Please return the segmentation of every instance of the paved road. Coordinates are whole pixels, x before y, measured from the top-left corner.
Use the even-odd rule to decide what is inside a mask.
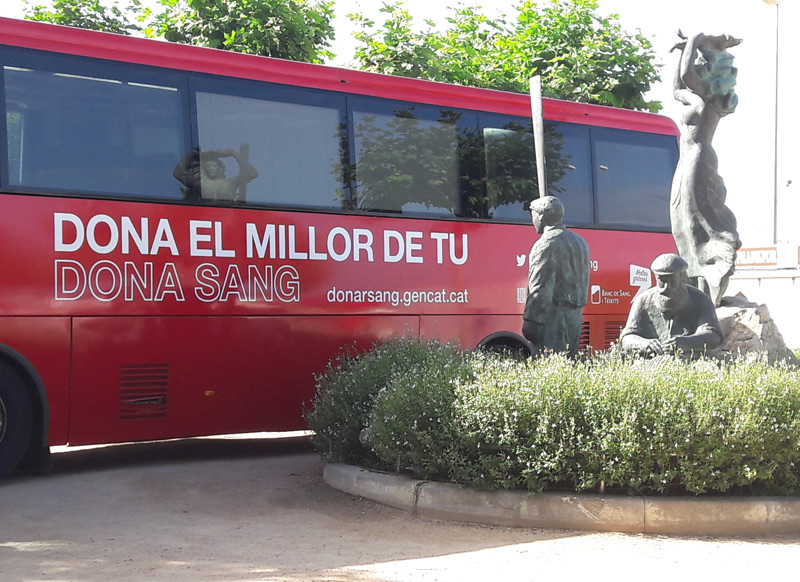
[[[46,477],[17,476],[0,483],[0,582],[54,581],[235,581],[467,581],[571,579],[658,580],[762,579],[781,574],[796,577],[800,538],[733,540],[677,538],[539,530],[520,530],[428,521],[335,491],[321,482],[322,464],[304,439],[200,439],[142,445],[127,445],[54,454],[54,472]]]

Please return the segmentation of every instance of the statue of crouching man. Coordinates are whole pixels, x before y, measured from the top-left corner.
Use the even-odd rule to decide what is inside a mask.
[[[675,253],[667,253],[659,256],[652,262],[651,269],[655,275],[657,285],[638,294],[633,302],[627,322],[620,336],[619,345],[623,351],[650,357],[667,353],[682,354],[689,357],[696,357],[718,347],[723,339],[714,306],[709,296],[694,287],[688,285],[687,262]]]

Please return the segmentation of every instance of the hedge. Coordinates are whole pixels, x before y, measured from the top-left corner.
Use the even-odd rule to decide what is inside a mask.
[[[800,494],[800,371],[782,366],[771,366],[757,357],[727,365],[705,359],[688,363],[668,356],[657,360],[626,359],[612,353],[573,362],[559,355],[530,359],[459,349],[439,342],[402,338],[378,344],[364,354],[348,353],[337,360],[317,380],[317,395],[306,412],[314,443],[326,459],[488,489],[514,489],[641,494]]]

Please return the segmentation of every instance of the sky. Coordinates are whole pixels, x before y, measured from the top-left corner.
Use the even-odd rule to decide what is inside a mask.
[[[682,108],[672,97],[671,81],[678,53],[670,53],[679,29],[685,33],[728,34],[743,39],[743,43],[731,50],[739,72],[736,90],[740,100],[736,112],[722,119],[715,135],[713,144],[719,158],[719,172],[726,184],[729,206],[737,216],[740,236],[744,247],[770,246],[775,239],[781,244],[797,246],[800,242],[800,230],[795,223],[800,214],[800,148],[794,136],[800,132],[800,112],[794,105],[795,97],[800,91],[800,75],[795,74],[800,57],[800,47],[792,36],[800,23],[800,0],[782,0],[778,6],[759,0],[599,0],[598,12],[604,15],[617,14],[622,28],[631,33],[639,31],[651,40],[659,60],[664,65],[660,74],[664,80],[651,88],[647,98],[662,101],[663,113],[678,122]],[[353,27],[346,15],[355,12],[362,13],[379,23],[383,22],[380,0],[336,0],[336,40],[332,49],[339,55],[334,64],[345,65],[351,61],[355,43],[352,37]],[[449,12],[447,8],[455,5],[480,6],[480,0],[405,0],[406,8],[421,22],[427,18],[443,23]],[[490,0],[481,11],[489,16],[502,12],[512,16],[520,0]],[[23,0],[3,0],[0,15],[21,18],[24,8]],[[781,39],[776,51],[776,37]]]

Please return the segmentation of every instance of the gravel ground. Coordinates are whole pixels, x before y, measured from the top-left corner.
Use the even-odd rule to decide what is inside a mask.
[[[323,465],[304,439],[216,438],[115,446],[54,453],[54,473],[45,477],[15,476],[0,483],[0,581],[105,582],[110,580],[203,581],[490,581],[495,580],[536,581],[557,576],[563,580],[602,578],[617,580],[749,580],[781,575],[795,579],[800,558],[800,537],[731,539],[691,538],[493,527],[426,520],[330,489],[321,480]]]

